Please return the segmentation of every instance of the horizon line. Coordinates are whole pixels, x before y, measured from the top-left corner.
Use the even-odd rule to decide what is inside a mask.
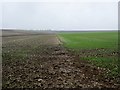
[[[32,31],[118,31],[120,29],[68,29],[70,30],[66,29],[22,29],[8,28],[0,28],[0,30],[19,30]]]

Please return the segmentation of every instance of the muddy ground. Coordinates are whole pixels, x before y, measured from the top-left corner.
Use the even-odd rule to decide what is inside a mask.
[[[2,49],[2,57],[3,55],[2,64],[2,70],[3,68],[2,77],[3,84],[2,82],[2,88],[113,88],[120,89],[119,81],[118,78],[111,78],[106,76],[106,74],[107,70],[103,68],[97,67],[90,64],[90,62],[83,60],[76,54],[72,52],[71,52],[62,46],[57,36],[53,34],[54,35],[39,35],[13,36],[3,37]]]

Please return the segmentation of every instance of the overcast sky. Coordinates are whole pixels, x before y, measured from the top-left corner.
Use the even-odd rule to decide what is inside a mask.
[[[95,1],[89,2],[85,0],[87,2],[77,2],[72,0],[68,1],[61,1],[57,2],[53,0],[51,1],[53,2],[49,2],[45,0],[47,2],[14,2],[15,1],[15,0],[12,2],[8,2],[5,0],[6,2],[3,3],[2,4],[2,28],[8,28],[27,29],[35,29],[33,30],[39,29],[37,30],[43,29],[62,30],[114,30],[118,29],[118,3],[116,2],[112,2],[116,0],[110,0],[110,2],[107,2],[109,0],[106,0],[106,2],[100,2]],[[29,1],[33,1],[35,0],[31,0]],[[97,0],[100,1],[102,0]],[[1,28],[1,24],[0,26]]]

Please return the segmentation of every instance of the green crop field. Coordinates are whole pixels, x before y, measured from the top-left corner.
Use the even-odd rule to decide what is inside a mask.
[[[110,70],[108,73],[113,76],[114,75],[118,75],[118,32],[116,31],[114,32],[70,32],[66,33],[68,32],[62,32],[58,34],[60,35],[58,35],[60,39],[64,46],[65,47],[71,50],[73,50],[73,53],[77,53],[81,59],[82,58],[84,60],[89,60],[89,61],[97,66],[104,68],[106,68]]]
[[[111,49],[115,48],[113,49],[117,48],[118,42],[118,36],[117,32],[80,32],[74,33],[76,32],[72,33],[63,33],[65,32],[59,34],[60,38],[63,42],[66,47],[76,49],[81,49],[86,48],[84,49],[89,48],[87,49],[94,48],[113,48]]]

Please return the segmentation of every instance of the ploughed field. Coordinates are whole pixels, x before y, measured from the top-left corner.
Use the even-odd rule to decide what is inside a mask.
[[[62,35],[60,37],[54,33],[41,33],[33,34],[29,33],[22,35],[23,34],[18,34],[16,35],[12,30],[9,36],[8,30],[3,32],[8,34],[3,34],[2,41],[2,70],[3,68],[2,75],[2,88],[119,88],[119,77],[111,76],[107,75],[107,71],[108,73],[110,71],[106,68],[100,67],[91,63],[89,60],[83,60],[86,58],[83,58],[83,54],[88,56],[90,51],[86,51],[80,52],[75,51],[63,44],[64,41],[61,40]],[[117,52],[116,50],[115,54],[115,56]],[[96,51],[97,53],[97,48]]]

